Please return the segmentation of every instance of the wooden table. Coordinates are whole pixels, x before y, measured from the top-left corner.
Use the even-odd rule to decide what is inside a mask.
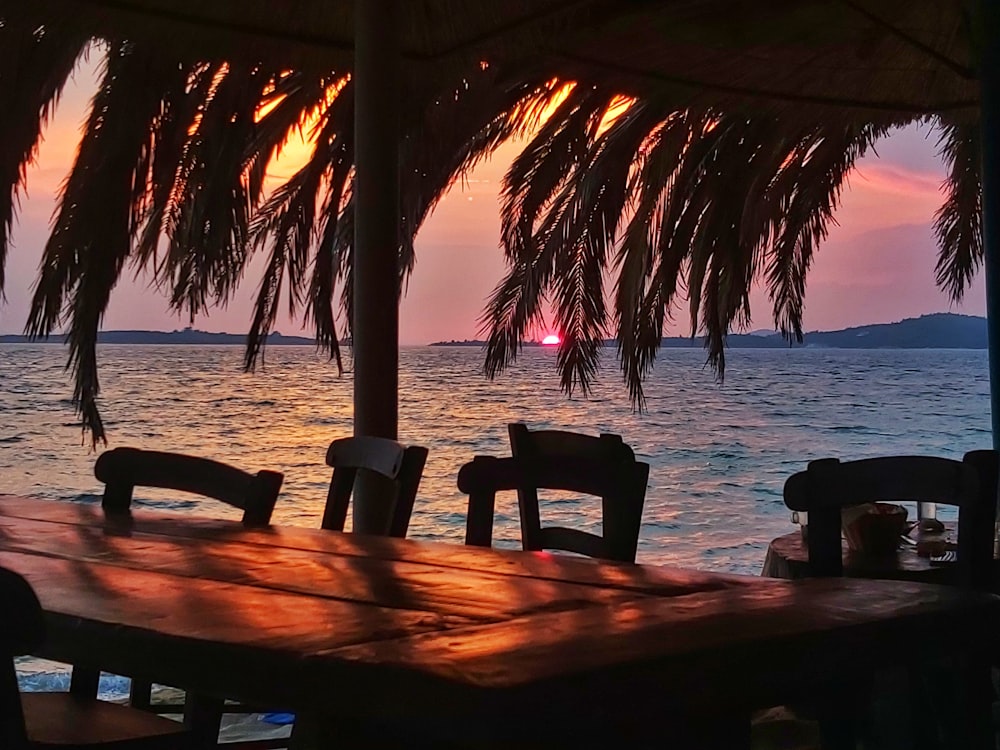
[[[39,594],[51,631],[40,656],[131,675],[149,677],[193,690],[309,712],[383,722],[408,729],[407,745],[422,731],[450,739],[526,744],[528,725],[539,744],[596,745],[607,732],[642,733],[675,740],[683,727],[700,727],[699,717],[738,713],[802,698],[896,660],[918,641],[926,658],[961,649],[979,653],[1000,618],[1000,599],[936,586],[840,580],[789,582],[572,559],[548,554],[500,551],[289,528],[250,531],[225,523],[172,514],[137,512],[133,525],[106,522],[98,507],[0,496],[0,564],[26,576]],[[969,726],[988,729],[988,704],[969,702]]]
[[[858,578],[868,578],[946,584],[954,583],[955,567],[953,563],[936,564],[931,562],[928,556],[917,555],[916,547],[901,545],[895,554],[872,556],[850,551],[845,542],[843,546],[843,561],[845,575]],[[793,580],[807,578],[810,574],[808,560],[808,550],[800,531],[795,531],[771,540],[761,572],[761,576]],[[928,533],[910,532],[914,538],[954,542],[958,536],[955,524],[948,523],[943,533]]]

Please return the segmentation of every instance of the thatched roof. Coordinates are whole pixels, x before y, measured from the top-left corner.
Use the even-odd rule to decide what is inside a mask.
[[[821,106],[912,114],[973,109],[978,96],[970,40],[976,22],[965,15],[963,0],[631,0],[408,0],[399,4],[403,58],[417,76],[472,59],[516,58],[565,78],[598,76],[626,91],[642,92],[652,87],[687,104],[754,102],[781,109]],[[200,57],[250,54],[277,59],[290,66],[349,67],[353,53],[353,3],[322,0],[58,0],[33,0],[23,12],[34,12],[101,35],[154,35],[159,44]]]

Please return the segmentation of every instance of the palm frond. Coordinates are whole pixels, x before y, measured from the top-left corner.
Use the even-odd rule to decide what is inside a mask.
[[[89,116],[73,167],[62,189],[52,233],[44,251],[40,275],[35,288],[27,329],[32,336],[47,336],[64,318],[68,321],[69,367],[74,371],[75,385],[73,400],[95,442],[104,440],[104,429],[97,406],[99,391],[96,354],[97,333],[111,293],[129,257],[137,198],[135,186],[145,181],[145,175],[138,172],[148,164],[149,132],[161,111],[160,93],[176,73],[176,66],[166,62],[151,49],[126,42],[112,43],[98,91],[92,102]]]
[[[256,135],[256,114],[260,101],[278,74],[254,64],[230,64],[220,71],[187,140],[179,172],[177,214],[168,232],[169,243],[161,272],[171,288],[171,306],[193,317],[213,302],[225,301],[242,276],[249,255],[248,238],[251,212],[262,198],[263,172],[250,166],[257,164],[247,152]]]
[[[750,324],[750,290],[758,277],[766,278],[777,324],[786,335],[800,335],[806,270],[831,221],[843,183],[855,162],[875,140],[898,122],[887,120],[868,122],[783,120],[775,116],[695,109],[679,110],[652,97],[635,99],[606,131],[592,127],[607,100],[599,87],[576,87],[554,111],[507,173],[502,210],[502,237],[510,270],[490,299],[481,322],[490,335],[485,370],[492,376],[514,359],[528,324],[542,314],[541,301],[552,295],[565,342],[559,364],[565,391],[590,382],[598,353],[592,346],[605,333],[604,276],[611,269],[617,271],[614,318],[622,371],[634,404],[643,407],[643,382],[659,350],[663,329],[682,293],[686,293],[693,334],[705,333],[708,360],[721,380],[725,373],[725,346],[729,330]]]
[[[261,285],[247,342],[244,365],[248,370],[253,368],[276,318],[282,278],[287,280],[290,315],[295,316],[304,297],[310,306],[316,302],[313,290],[306,295],[306,279],[318,217],[317,213],[325,186],[328,197],[342,194],[350,173],[350,161],[338,160],[331,153],[344,148],[353,128],[353,105],[351,89],[348,83],[320,113],[310,158],[295,174],[273,192],[254,217],[250,232],[255,246],[269,244],[271,248],[268,269]],[[339,361],[334,330],[332,336],[325,332],[319,339]],[[330,213],[329,204],[323,208],[323,220],[337,222],[340,213],[339,198],[333,197],[337,207]],[[314,272],[311,283],[317,282]],[[324,318],[323,326],[330,325]]]
[[[951,121],[942,118],[937,121],[939,153],[951,169],[945,184],[945,204],[936,213],[934,227],[939,246],[939,255],[936,266],[936,279],[939,287],[946,291],[953,301],[960,302],[983,260],[982,234],[981,137],[978,123]]]
[[[6,260],[10,244],[10,237],[20,197],[26,186],[27,167],[34,162],[42,135],[64,87],[78,60],[87,48],[87,37],[77,32],[60,26],[40,27],[35,23],[23,20],[7,9],[0,20],[0,94],[6,111],[0,121],[0,210],[0,302],[4,297]]]
[[[776,238],[766,278],[773,307],[775,324],[785,337],[801,341],[803,305],[806,275],[817,247],[826,237],[829,225],[835,222],[834,213],[838,205],[840,193],[854,165],[890,127],[889,123],[848,124],[825,123],[802,131],[793,139],[788,159],[775,181],[770,200],[775,214]]]

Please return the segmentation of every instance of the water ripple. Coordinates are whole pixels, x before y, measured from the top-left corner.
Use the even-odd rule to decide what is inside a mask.
[[[552,350],[525,349],[515,366],[492,383],[481,376],[482,352],[475,348],[402,348],[400,359],[400,435],[431,449],[409,531],[413,537],[463,543],[466,502],[454,483],[458,468],[477,454],[507,454],[507,421],[525,420],[534,426],[621,434],[651,467],[638,559],[642,562],[758,573],[768,540],[791,529],[780,491],[786,477],[815,457],[855,458],[888,453],[931,453],[955,457],[990,443],[987,355],[982,351],[729,350],[726,383],[718,385],[698,349],[664,351],[646,386],[648,411],[637,414],[630,405],[611,349],[590,397],[567,399],[561,394]],[[264,370],[244,374],[239,347],[101,347],[102,405],[112,447],[126,445],[199,454],[232,463],[248,470],[279,469],[287,476],[275,514],[276,523],[318,526],[330,475],[323,458],[329,441],[352,434],[352,382],[311,347],[272,347]],[[0,468],[0,491],[98,504],[102,488],[93,475],[94,458],[73,419],[64,349],[53,345],[0,345]],[[600,527],[600,505],[563,497],[545,507],[551,520],[594,531]],[[188,500],[167,492],[143,492],[137,504],[235,518],[239,512],[218,503]],[[496,538],[500,546],[517,546],[520,534],[515,494],[503,493],[497,497]]]

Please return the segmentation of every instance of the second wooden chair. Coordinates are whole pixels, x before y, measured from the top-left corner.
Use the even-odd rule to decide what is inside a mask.
[[[145,487],[174,490],[217,500],[243,511],[241,521],[244,527],[268,527],[283,480],[283,473],[265,470],[252,474],[222,462],[190,455],[124,447],[105,452],[98,458],[94,469],[96,478],[105,484],[102,507],[110,518],[129,516],[135,487]],[[215,697],[188,696],[183,707],[188,725],[193,728],[197,743],[216,743],[224,710],[224,700]],[[142,709],[165,711],[178,707],[151,705],[152,680],[144,677],[133,677],[130,693],[130,704]],[[73,669],[71,690],[80,695],[96,695],[99,673],[94,670]],[[277,746],[273,741],[256,747]]]
[[[649,466],[634,460],[634,453],[616,436],[603,434],[600,438],[572,433],[532,433],[531,438],[539,437],[540,446],[526,444],[520,432],[524,425],[510,425],[515,454],[512,458],[477,457],[459,470],[458,488],[469,496],[466,544],[491,547],[496,493],[505,490],[518,490],[523,547],[527,550],[562,550],[613,561],[634,562],[637,546]],[[600,497],[603,511],[601,535],[559,526],[542,526],[537,492],[540,488],[583,493]],[[554,445],[546,449],[545,442],[551,437]],[[561,442],[558,434],[573,436]],[[584,447],[576,451],[569,450],[573,444]]]

